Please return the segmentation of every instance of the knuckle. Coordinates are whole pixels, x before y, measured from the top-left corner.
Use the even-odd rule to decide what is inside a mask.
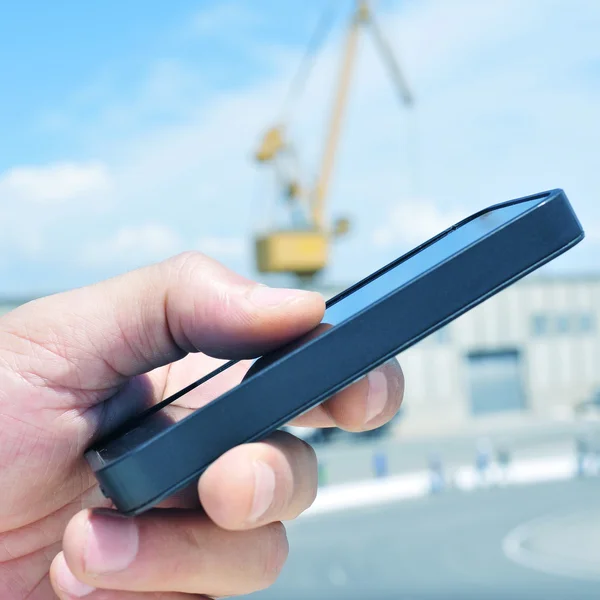
[[[209,258],[205,255],[197,251],[185,251],[166,260],[164,264],[165,269],[176,278],[185,280],[191,278],[197,270],[205,267],[209,261]]]
[[[289,550],[289,545],[285,528],[281,522],[277,522],[263,527],[263,537],[260,555],[260,575],[258,583],[260,589],[264,589],[274,584],[278,578],[284,566],[288,556]]]
[[[277,513],[279,519],[288,520],[295,519],[312,505],[316,498],[318,485],[318,462],[317,455],[314,449],[309,443],[286,432],[279,432],[277,436],[273,436],[273,442],[284,451],[278,456],[281,476],[279,480],[281,491],[281,504]]]

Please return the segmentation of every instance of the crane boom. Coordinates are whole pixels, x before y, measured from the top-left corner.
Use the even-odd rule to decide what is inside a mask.
[[[313,224],[318,231],[324,231],[324,207],[333,170],[337,147],[339,141],[342,121],[345,111],[352,74],[355,61],[360,28],[361,24],[368,18],[368,6],[366,2],[359,2],[358,9],[354,15],[350,29],[348,33],[339,84],[335,100],[330,127],[324,150],[320,175],[316,185],[312,202],[312,212]]]

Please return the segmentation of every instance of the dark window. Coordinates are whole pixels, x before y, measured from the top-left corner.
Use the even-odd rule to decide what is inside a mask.
[[[579,316],[578,330],[583,333],[592,333],[595,329],[595,320],[593,315],[589,314],[583,314]]]
[[[566,315],[559,315],[556,319],[556,327],[557,333],[561,334],[565,334],[569,332],[571,328],[570,323],[570,318]]]
[[[521,379],[521,357],[519,351],[515,349],[508,349],[503,351],[476,352],[467,356],[467,370],[472,414],[477,415],[496,413],[508,411],[521,411],[526,409],[526,400]]]
[[[532,320],[532,325],[533,335],[537,337],[541,337],[549,334],[549,321],[547,316],[543,315],[535,315]]]

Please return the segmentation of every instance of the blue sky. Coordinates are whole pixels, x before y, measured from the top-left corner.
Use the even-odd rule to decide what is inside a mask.
[[[262,132],[278,118],[285,93],[325,3],[321,0],[246,0],[152,3],[140,1],[91,3],[34,1],[5,3],[0,12],[0,295],[38,294],[83,285],[193,247],[207,252],[237,270],[253,276],[251,237],[256,228],[268,226],[275,195],[272,178],[250,160]],[[343,284],[356,280],[461,217],[488,204],[554,187],[565,187],[589,235],[581,246],[552,265],[552,269],[573,272],[598,270],[600,251],[600,41],[600,2],[579,0],[489,0],[382,0],[376,4],[379,19],[406,72],[417,103],[412,111],[400,106],[368,35],[362,40],[328,205],[328,215],[350,215],[353,233],[335,248],[327,280]],[[295,102],[289,129],[301,156],[302,173],[311,181],[317,170],[342,49],[342,33],[352,3],[338,0],[338,16],[303,95]]]

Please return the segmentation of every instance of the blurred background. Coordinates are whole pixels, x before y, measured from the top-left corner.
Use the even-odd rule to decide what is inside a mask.
[[[330,297],[475,210],[502,201],[558,187],[564,188],[587,231],[584,243],[399,356],[408,382],[403,409],[391,425],[369,434],[349,435],[339,431],[293,430],[314,444],[320,461],[320,492],[313,509],[288,527],[292,553],[279,583],[255,598],[572,599],[600,597],[600,262],[600,3],[593,0],[383,0],[362,3],[351,0],[173,0],[169,3],[34,1],[0,5],[0,313],[38,296],[84,285],[189,249],[204,251],[238,272],[271,284],[311,287]]]

